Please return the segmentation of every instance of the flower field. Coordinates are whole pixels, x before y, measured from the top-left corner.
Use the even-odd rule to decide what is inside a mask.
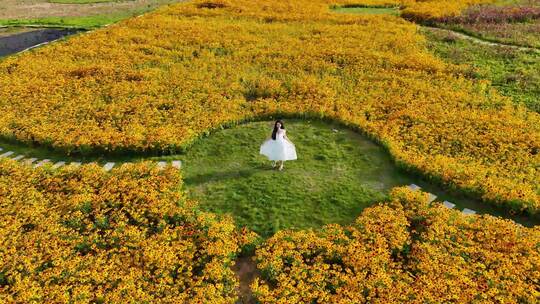
[[[471,195],[512,212],[540,216],[540,115],[500,94],[487,80],[469,78],[462,67],[445,62],[429,52],[426,38],[411,20],[424,22],[458,17],[469,5],[492,2],[480,0],[439,1],[353,0],[197,0],[161,8],[151,13],[0,60],[0,136],[6,140],[52,148],[58,152],[73,155],[166,155],[189,148],[195,140],[222,127],[277,117],[333,120],[364,134],[387,149],[397,166],[463,194]],[[241,282],[231,268],[239,256],[249,256],[255,247],[255,261],[261,274],[250,286],[257,303],[537,303],[540,298],[540,228],[526,228],[511,221],[486,215],[470,216],[428,202],[428,194],[395,187],[390,200],[365,209],[350,225],[331,224],[319,229],[279,231],[265,240],[245,228],[239,228],[231,216],[205,212],[184,193],[182,174],[172,167],[159,168],[154,162],[129,163],[105,173],[98,165],[68,166],[55,170],[48,164],[35,168],[0,158],[0,303],[236,303]],[[400,6],[401,15],[358,15],[333,13],[332,6]]]
[[[172,167],[162,172],[148,163],[126,166],[107,174],[97,166],[85,166],[81,169],[71,168],[58,171],[20,166],[15,161],[0,161],[0,303],[176,303],[188,300],[201,303],[231,303],[236,297],[237,280],[230,267],[233,258],[239,250],[239,236],[231,219],[218,219],[214,215],[194,211],[193,202],[187,201],[179,191],[180,177]]]
[[[520,107],[513,106],[509,100],[490,89],[487,82],[467,80],[453,67],[425,52],[425,40],[417,31],[415,25],[393,16],[356,16],[330,13],[328,2],[220,1],[213,3],[197,1],[163,8],[140,18],[130,19],[109,27],[28,53],[8,58],[0,62],[0,104],[5,113],[0,118],[0,134],[5,137],[51,146],[69,152],[172,151],[186,146],[199,136],[224,124],[231,124],[279,113],[286,115],[328,117],[362,130],[385,145],[398,163],[456,188],[517,211],[536,213],[540,205],[539,165],[540,155],[540,116]]]
[[[256,255],[263,277],[252,284],[255,297],[262,303],[536,303],[540,297],[539,280],[540,253],[538,247],[540,240],[540,229],[521,228],[511,222],[487,216],[473,219],[462,216],[455,211],[439,207],[428,207],[426,194],[411,192],[405,188],[395,188],[392,201],[387,204],[369,208],[350,226],[329,225],[319,231],[279,232],[257,249]]]
[[[244,229],[236,229],[232,220],[199,211],[196,204],[185,199],[180,189],[181,178],[173,168],[161,172],[149,163],[126,165],[107,174],[94,165],[53,171],[48,167],[37,169],[23,167],[12,161],[0,161],[0,209],[2,216],[0,258],[0,300],[5,303],[236,303],[238,282],[230,267],[243,246],[256,246],[257,237]],[[511,221],[488,216],[463,216],[460,212],[427,204],[427,193],[410,191],[406,188],[394,188],[390,202],[367,208],[353,224],[346,226],[331,224],[319,230],[281,231],[256,248],[256,261],[262,275],[252,283],[253,294],[260,303],[384,303],[475,302],[534,303],[539,298],[540,232],[538,228],[524,228]]]

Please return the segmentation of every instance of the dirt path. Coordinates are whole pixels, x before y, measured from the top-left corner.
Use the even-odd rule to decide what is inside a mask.
[[[239,295],[239,300],[236,304],[252,304],[256,303],[253,297],[251,292],[250,285],[260,274],[256,266],[256,263],[252,259],[252,255],[247,257],[241,257],[236,260],[236,263],[233,269],[239,278],[240,282]]]
[[[540,53],[540,49],[532,47],[528,47],[520,46],[509,44],[493,42],[459,32],[453,30],[436,27],[426,26],[421,26],[424,28],[435,31],[450,33],[458,37],[459,38],[464,39],[480,44],[491,46],[503,47],[507,47],[517,49],[523,51],[530,51]]]
[[[78,17],[94,15],[114,14],[129,11],[145,8],[151,8],[166,4],[182,2],[178,0],[131,0],[116,2],[85,4],[68,4],[50,3],[46,0],[0,0],[0,19],[25,19],[49,17]]]

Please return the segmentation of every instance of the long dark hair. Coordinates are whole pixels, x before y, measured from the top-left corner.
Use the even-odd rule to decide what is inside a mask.
[[[276,120],[272,134],[272,139],[275,140],[276,140],[276,135],[278,130],[277,123],[279,122],[281,125],[280,129],[285,129],[283,122],[279,119],[277,120]]]

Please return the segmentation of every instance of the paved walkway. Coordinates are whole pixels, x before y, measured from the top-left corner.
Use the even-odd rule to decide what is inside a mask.
[[[474,215],[478,213],[474,210],[467,208],[465,208],[461,210],[461,211],[463,215]],[[445,207],[449,209],[454,209],[456,205],[446,200],[440,203]],[[434,202],[437,198],[437,196],[433,194],[428,192],[428,203]],[[415,184],[411,184],[407,187],[412,191],[416,191],[421,189],[421,187]],[[516,222],[517,225],[522,226],[521,224]]]
[[[80,162],[59,161],[53,164],[50,159],[40,159],[31,157],[21,154],[17,154],[13,151],[5,151],[0,146],[0,158],[8,158],[19,162],[26,165],[33,166],[35,169],[44,165],[51,164],[53,169],[57,169],[64,166],[79,166],[84,164]],[[101,167],[106,171],[110,171],[113,167],[122,165],[130,162],[126,162],[118,164],[115,162],[107,162]],[[180,169],[183,163],[179,160],[174,160],[170,162],[170,165],[176,168]],[[158,168],[163,169],[169,164],[169,162],[163,161],[157,161],[156,164]],[[95,164],[99,164],[96,162],[89,162],[88,164],[92,163]]]

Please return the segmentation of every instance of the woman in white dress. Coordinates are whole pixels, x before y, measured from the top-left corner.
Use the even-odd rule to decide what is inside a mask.
[[[293,160],[297,159],[297,156],[294,144],[290,141],[286,135],[286,131],[283,123],[281,120],[277,120],[274,125],[271,137],[268,138],[260,147],[260,154],[267,156],[272,162],[272,167],[275,168],[278,162],[280,164],[279,168],[280,172],[283,168],[284,161],[289,160]]]

